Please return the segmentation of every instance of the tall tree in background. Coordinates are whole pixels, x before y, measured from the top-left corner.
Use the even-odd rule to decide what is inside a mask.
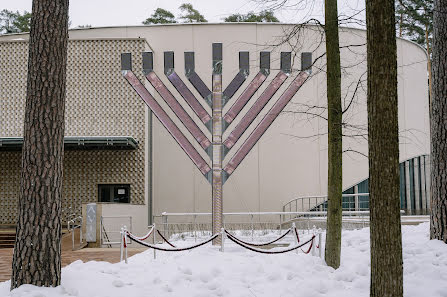
[[[395,28],[395,5],[393,0],[366,0],[367,46],[367,99],[368,123],[369,175],[370,211],[371,265],[370,297],[396,297],[403,296],[403,269],[400,213],[399,154],[398,123],[397,72],[397,52]]]
[[[189,23],[194,23],[207,22],[207,21],[203,15],[199,13],[199,11],[193,8],[192,4],[188,3],[183,3],[179,8],[183,14],[179,18],[183,20],[184,22]]]
[[[18,11],[14,12],[5,9],[0,12],[0,33],[4,33],[8,34],[13,33],[29,32],[30,30],[31,17],[31,13],[26,11],[22,14]]]
[[[433,94],[431,114],[431,211],[430,238],[441,240],[447,243],[447,0],[435,0],[434,5],[434,12],[433,25],[434,29],[433,40]]]
[[[34,0],[32,6],[33,17],[31,21],[31,29],[29,43],[28,69],[24,132],[24,143],[22,151],[22,166],[16,239],[12,266],[11,289],[16,288],[23,284],[31,284],[39,286],[59,286],[61,277],[61,204],[63,169],[63,146],[67,50],[68,28],[68,0]]]
[[[259,13],[250,12],[244,15],[245,14],[233,14],[225,18],[224,17],[224,22],[279,22],[279,20],[275,17],[273,12],[271,11],[264,10]]]
[[[178,23],[176,22],[174,14],[167,10],[161,8],[157,8],[153,14],[148,18],[144,21],[142,23],[147,25],[152,24],[159,24]]]
[[[429,75],[429,92],[430,96],[429,101],[432,97],[431,51],[433,30],[433,0],[398,0],[396,7],[396,15],[399,25],[399,37],[406,37],[422,46],[426,49],[428,58],[427,63],[427,67]]]
[[[325,31],[327,68],[327,95],[328,117],[328,200],[327,223],[325,254],[325,259],[327,264],[335,269],[340,266],[341,241],[342,219],[342,116],[341,93],[341,74],[338,23],[338,15],[337,0],[325,0],[325,23],[324,27]]]

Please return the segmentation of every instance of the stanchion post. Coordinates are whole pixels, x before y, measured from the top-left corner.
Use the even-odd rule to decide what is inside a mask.
[[[226,235],[225,237],[225,232],[224,228],[221,228],[221,252],[224,252],[224,247],[225,239]]]
[[[127,228],[128,227],[124,226],[123,235],[124,239],[123,237],[124,245],[125,263],[128,264],[128,259],[127,242],[127,236],[126,231],[127,233]]]
[[[312,232],[312,234],[314,238],[312,243],[312,247],[311,252],[312,250],[312,256],[316,256],[316,247],[317,243],[316,242],[316,238],[317,230],[315,225],[313,225]]]
[[[123,238],[124,234],[123,229],[121,226],[120,237],[120,262],[124,261],[123,260],[123,245],[124,243]]]
[[[154,221],[153,228],[154,228],[153,231],[153,243],[155,246],[156,242],[156,232],[157,234],[156,230],[157,231],[155,222]],[[156,258],[156,251],[157,250],[153,249],[153,254],[155,260]]]
[[[294,221],[292,224],[292,229],[294,236],[294,240],[297,246],[299,244],[298,239],[296,235],[296,226]],[[299,249],[297,249],[295,250],[297,254],[299,253]]]

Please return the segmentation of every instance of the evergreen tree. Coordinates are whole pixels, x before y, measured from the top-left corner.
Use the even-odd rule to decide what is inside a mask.
[[[396,7],[396,18],[398,22],[399,34],[400,37],[406,37],[415,42],[416,42],[426,49],[428,57],[427,66],[429,77],[429,88],[430,102],[432,95],[431,54],[431,49],[433,30],[433,0],[398,0]]]
[[[435,0],[433,24],[434,29],[433,40],[433,97],[430,122],[431,130],[431,218],[430,238],[441,240],[447,244],[447,17],[447,0]]]
[[[408,38],[426,48],[431,48],[433,28],[433,0],[398,0],[396,7],[396,17],[399,24],[399,36]]]
[[[146,25],[153,24],[160,24],[177,23],[176,19],[175,21],[175,16],[169,11],[161,8],[157,8],[153,14],[148,18],[144,21],[142,23]]]
[[[31,17],[31,13],[26,11],[22,14],[18,11],[14,12],[5,9],[0,12],[0,33],[7,33],[5,34],[14,33],[29,32],[30,30]]]
[[[203,15],[199,13],[199,11],[193,8],[192,4],[188,3],[183,3],[179,8],[184,14],[179,17],[181,19],[186,23],[193,23],[208,22]]]
[[[271,11],[261,11],[261,12],[257,14],[253,12],[250,12],[244,15],[242,14],[233,14],[229,16],[224,19],[224,22],[267,22],[265,23],[272,22],[279,22],[279,20],[275,17],[273,12]]]
[[[395,25],[395,5],[394,0],[366,0],[367,48],[367,100],[368,122],[369,174],[371,264],[370,297],[403,297],[403,267],[400,210],[399,152],[398,105],[397,78],[397,51]]]
[[[17,288],[23,284],[52,287],[60,286],[61,276],[61,206],[63,171],[63,149],[66,76],[68,33],[68,0],[34,0],[32,6],[33,15],[29,40],[29,49],[27,87],[24,120],[24,141],[22,151],[22,165],[16,234],[16,238],[12,264],[11,289]]]

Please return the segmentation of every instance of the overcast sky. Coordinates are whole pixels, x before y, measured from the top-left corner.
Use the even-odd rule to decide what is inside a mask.
[[[144,20],[151,15],[156,8],[161,7],[172,12],[177,16],[181,14],[178,8],[182,3],[190,3],[198,10],[202,13],[209,22],[222,22],[223,18],[234,13],[246,13],[250,11],[257,12],[265,8],[260,3],[263,0],[129,0],[125,1],[121,0],[70,0],[70,13],[71,27],[75,27],[79,25],[106,26],[139,25]],[[275,15],[279,18],[281,22],[292,23],[302,22],[311,17],[316,18],[321,20],[323,15],[323,0],[306,0],[305,8],[301,7],[290,7],[281,10],[275,11]],[[31,11],[32,5],[32,0],[13,0],[11,1],[1,0],[0,9],[17,10],[23,12],[24,10]],[[339,0],[339,7],[340,13],[348,14],[364,8],[364,0]],[[290,3],[297,2],[301,0],[291,0]]]

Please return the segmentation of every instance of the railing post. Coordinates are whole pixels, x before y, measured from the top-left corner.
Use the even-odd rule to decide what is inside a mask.
[[[75,234],[75,230],[73,227],[72,232],[72,250],[76,249],[75,248],[75,239],[74,232]]]
[[[83,222],[82,215],[80,218],[80,246],[82,246],[82,241],[83,235],[82,230]]]
[[[254,238],[254,231],[253,218],[253,214],[251,214],[251,238],[252,242]]]
[[[197,223],[196,221],[197,215],[194,215],[194,228],[193,226],[194,230],[194,239],[196,243],[197,240],[197,229],[196,231],[197,227]]]
[[[317,245],[316,241],[316,237],[314,237],[314,243],[313,241],[311,252],[312,250],[312,256],[316,256],[316,245]],[[313,225],[312,234],[314,236],[316,236],[317,232],[316,227],[317,226]]]
[[[153,245],[157,244],[156,243],[156,232],[157,234],[156,230],[157,232],[155,221],[153,221]],[[156,251],[157,250],[153,249],[153,254],[155,260],[156,258]]]
[[[103,220],[103,216],[100,217],[100,221],[99,232],[100,232],[99,237],[100,243],[99,241],[100,247],[102,247],[103,235],[102,236]]]
[[[319,253],[319,257],[322,258],[322,232],[321,228],[319,229],[318,238]]]
[[[162,217],[163,229],[163,234],[166,238],[167,237],[168,227],[168,218],[166,214],[162,213]]]

